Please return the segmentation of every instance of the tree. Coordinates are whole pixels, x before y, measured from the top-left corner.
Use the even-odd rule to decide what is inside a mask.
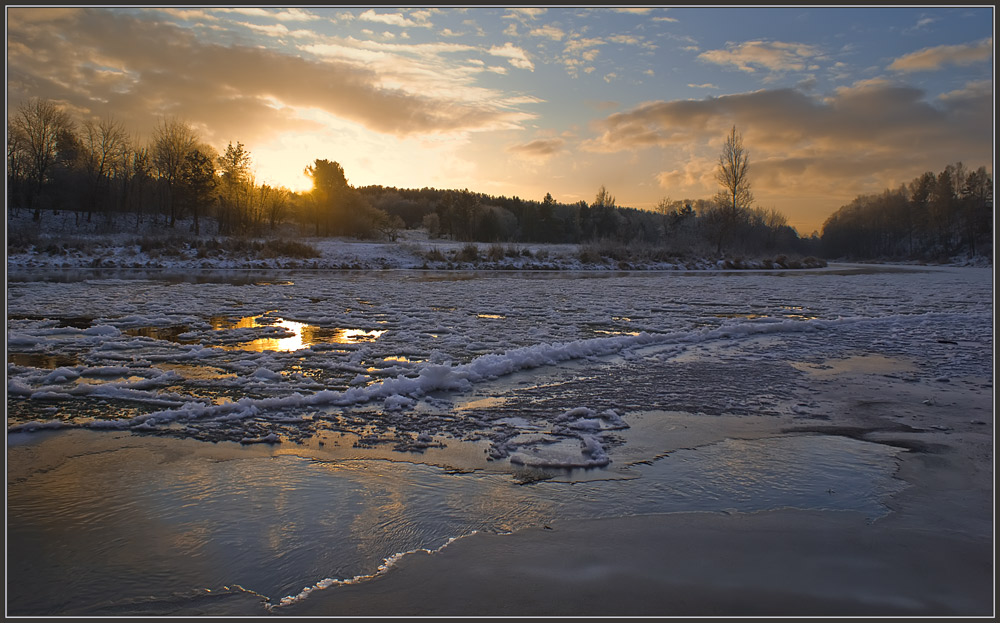
[[[193,220],[192,229],[196,235],[200,233],[199,216],[204,213],[212,203],[217,181],[214,165],[211,156],[196,148],[186,155],[181,170],[178,182],[178,193],[181,204],[192,216]]]
[[[604,185],[602,185],[595,196],[595,200],[591,207],[591,216],[594,229],[593,234],[603,237],[615,237],[619,232],[619,222],[615,197],[609,193]]]
[[[151,186],[153,167],[149,148],[140,144],[137,139],[131,139],[125,162],[125,172],[122,178],[121,191],[124,201],[124,209],[131,212],[134,207],[136,228],[142,223],[142,212],[147,203],[151,204],[154,202],[146,200]]]
[[[721,253],[722,245],[745,218],[754,200],[749,177],[749,152],[744,148],[741,134],[738,133],[734,124],[719,157],[716,177],[722,188],[716,196],[719,211],[715,214],[717,253]]]
[[[97,122],[89,120],[84,123],[83,140],[83,162],[88,181],[89,191],[87,206],[87,222],[91,221],[94,210],[103,206],[106,210],[110,201],[111,182],[115,178],[124,175],[129,146],[128,135],[123,124],[110,116]]]
[[[177,120],[167,120],[163,119],[154,131],[151,152],[151,158],[153,166],[159,178],[166,186],[165,199],[167,210],[169,214],[169,226],[173,228],[176,217],[176,200],[174,196],[175,185],[179,179],[185,158],[189,152],[193,150],[197,143],[197,136],[194,131],[187,123]]]
[[[7,149],[8,204],[17,214],[25,199],[25,186],[29,164],[26,143],[26,136],[22,129],[16,126],[12,118],[8,120]]]
[[[24,177],[26,184],[25,200],[29,210],[34,208],[33,220],[40,220],[40,207],[38,200],[44,187],[47,183],[59,158],[61,149],[66,149],[66,139],[73,133],[73,124],[68,114],[47,99],[33,98],[19,108],[13,119],[13,126],[17,136],[17,141],[14,146],[23,150]]]
[[[931,221],[938,234],[938,242],[939,252],[949,256],[952,251],[953,231],[953,224],[957,198],[953,165],[948,165],[937,177],[931,191],[929,206]]]
[[[331,223],[339,228],[343,228],[344,220],[343,208],[348,188],[347,180],[343,167],[338,163],[323,159],[316,159],[313,165],[307,166],[304,173],[313,180],[313,188],[311,195],[313,200],[316,236],[320,234],[320,225],[324,225],[324,233],[328,235],[331,230]]]
[[[218,163],[221,175],[219,226],[221,232],[233,231],[242,232],[252,225],[251,204],[254,184],[252,178],[250,153],[240,141],[233,145],[231,141],[223,154],[218,157]]]
[[[917,232],[925,228],[929,220],[929,201],[935,182],[935,175],[931,172],[926,172],[911,182],[908,187],[909,197],[908,210],[903,222],[906,233],[909,255],[914,256],[914,239]]]
[[[592,207],[597,208],[614,208],[616,205],[616,199],[609,193],[603,184],[599,189],[595,197],[595,200]]]
[[[977,240],[982,239],[986,243],[991,230],[991,218],[993,210],[992,181],[984,166],[980,167],[966,176],[960,192],[961,211],[966,240],[972,255],[977,255]]]
[[[555,238],[554,225],[555,201],[551,194],[547,192],[542,202],[538,212],[538,227],[543,241],[551,241]]]

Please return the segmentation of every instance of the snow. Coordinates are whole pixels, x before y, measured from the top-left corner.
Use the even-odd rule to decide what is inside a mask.
[[[678,258],[672,261],[616,261],[609,258],[584,263],[580,258],[581,245],[569,244],[464,242],[430,237],[425,229],[402,230],[396,242],[304,236],[291,225],[274,235],[305,243],[320,253],[314,258],[249,256],[243,252],[228,252],[221,248],[209,255],[199,254],[196,248],[173,242],[168,255],[158,248],[145,253],[137,240],[173,235],[179,240],[193,242],[217,240],[218,236],[193,234],[190,222],[181,220],[172,229],[147,223],[144,232],[105,234],[92,232],[99,226],[74,223],[74,213],[44,214],[42,227],[31,221],[30,214],[24,212],[8,216],[8,230],[23,232],[37,231],[35,243],[28,248],[8,249],[7,269],[115,269],[188,271],[197,270],[259,270],[292,269],[330,270],[336,269],[563,270],[613,271],[618,270],[726,270],[727,260],[704,257]],[[745,269],[771,268],[765,259],[736,258]],[[477,246],[479,260],[462,261],[460,252],[469,244]],[[246,242],[263,242],[262,238]]]
[[[321,560],[290,588],[268,588],[277,607],[302,600],[314,590],[371,579],[411,551],[481,527],[515,526],[582,507],[586,516],[732,505],[750,511],[789,504],[814,504],[816,483],[892,476],[894,448],[845,438],[794,436],[689,445],[687,426],[720,417],[750,420],[836,419],[815,391],[842,374],[878,375],[921,389],[929,410],[941,392],[992,391],[993,311],[991,268],[835,265],[803,271],[600,271],[268,270],[196,270],[182,263],[133,273],[101,270],[33,271],[17,261],[7,267],[7,393],[9,438],[67,429],[198,439],[275,457],[252,469],[276,470],[248,478],[261,503],[300,504],[301,510],[271,509],[296,539],[282,543],[278,558],[317,552]],[[312,524],[319,500],[330,501],[364,533],[393,534],[359,549],[332,513],[323,515],[324,529]],[[214,503],[242,501],[247,489],[226,489],[238,461],[213,461]],[[545,480],[577,483],[649,480],[615,489],[503,487]],[[824,504],[868,505],[886,483],[822,498]],[[748,483],[723,470],[733,456],[755,458],[738,467],[761,480]],[[158,503],[175,504],[174,485],[152,478],[138,489],[164,488]],[[376,243],[358,243],[355,257],[380,258]],[[344,475],[364,457],[374,477]],[[746,487],[769,493],[765,500],[745,498]],[[310,495],[289,495],[305,482],[315,488]],[[310,460],[318,444],[325,444],[323,460]],[[392,483],[383,492],[372,490],[373,482]],[[673,461],[660,461],[669,445]],[[124,499],[121,486],[108,497]]]
[[[78,363],[45,368],[8,359],[8,396],[17,399],[8,432],[58,426],[147,431],[182,436],[193,431],[210,440],[300,442],[332,427],[367,439],[396,440],[411,451],[422,450],[413,437],[490,440],[490,459],[531,466],[590,467],[612,464],[616,432],[627,428],[628,411],[642,405],[734,413],[803,413],[809,410],[789,401],[797,371],[788,361],[817,361],[848,352],[877,350],[918,365],[909,377],[944,382],[990,366],[984,355],[992,346],[991,273],[985,269],[833,266],[812,271],[719,273],[587,273],[384,271],[284,271],[248,278],[240,272],[207,277],[195,272],[186,279],[154,274],[35,281],[19,276],[8,284],[8,351],[27,357],[67,356]],[[494,389],[515,401],[458,411],[456,399]],[[656,372],[698,358],[709,377],[688,377],[698,368],[680,367],[676,379]],[[719,381],[731,359],[733,374],[752,369],[757,376]],[[95,404],[98,399],[129,407],[123,416]],[[42,406],[68,403],[55,417],[37,412]],[[250,425],[262,427],[261,434],[247,435]],[[175,370],[180,365],[194,366],[187,375]]]

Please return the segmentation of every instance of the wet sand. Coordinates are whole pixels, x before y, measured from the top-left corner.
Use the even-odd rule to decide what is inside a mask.
[[[990,378],[933,385],[895,381],[888,377],[848,376],[817,384],[817,397],[837,416],[828,422],[809,421],[788,427],[788,433],[816,430],[904,447],[897,476],[910,485],[887,502],[892,512],[874,522],[855,512],[824,512],[787,509],[749,514],[687,513],[554,523],[506,535],[476,534],[459,540],[437,553],[408,555],[386,573],[364,583],[319,589],[300,602],[273,609],[275,615],[322,616],[993,616],[995,574],[992,385]]]

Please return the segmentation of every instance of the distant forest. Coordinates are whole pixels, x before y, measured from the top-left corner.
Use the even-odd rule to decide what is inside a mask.
[[[875,194],[859,196],[829,217],[824,224],[820,252],[826,257],[942,260],[959,255],[992,257],[993,235],[993,179],[984,166],[970,171],[960,163],[946,166],[938,175],[928,171],[907,184]]]
[[[107,232],[163,227],[177,235],[182,221],[189,234],[256,237],[284,235],[292,228],[298,235],[396,239],[402,229],[424,228],[434,237],[470,242],[603,243],[656,246],[677,254],[713,254],[732,257],[783,254],[859,259],[936,258],[960,253],[992,255],[992,180],[983,166],[972,172],[951,164],[940,174],[926,173],[907,186],[877,195],[859,197],[829,218],[821,236],[800,237],[779,211],[753,206],[747,153],[734,126],[719,161],[720,192],[712,199],[661,200],[654,211],[619,206],[604,185],[597,189],[592,202],[561,203],[548,194],[540,200],[490,195],[463,190],[350,185],[344,170],[338,162],[318,158],[305,169],[315,188],[302,194],[256,182],[250,153],[242,143],[230,143],[222,154],[203,142],[189,123],[162,119],[145,145],[136,140],[114,118],[77,122],[50,100],[34,99],[21,105],[8,119],[7,180],[9,213],[29,212],[41,228],[45,211],[74,213],[77,223],[89,230]]]

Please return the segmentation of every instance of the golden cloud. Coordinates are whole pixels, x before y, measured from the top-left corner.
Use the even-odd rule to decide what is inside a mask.
[[[170,115],[213,128],[221,136],[261,137],[309,124],[296,119],[294,109],[320,109],[378,132],[400,136],[479,130],[516,125],[526,117],[497,95],[453,83],[449,92],[409,85],[386,86],[384,77],[356,60],[312,57],[247,45],[206,43],[193,31],[167,23],[102,9],[60,11],[45,9],[18,9],[8,24],[8,106],[14,107],[27,98],[36,96],[59,100],[99,116],[112,113],[136,129],[148,130],[161,115]],[[409,80],[419,80],[421,70],[427,77],[425,87],[441,83],[433,67],[415,69]],[[267,104],[276,97],[289,106],[281,109]]]
[[[948,65],[964,66],[987,61],[993,58],[993,51],[992,38],[987,38],[974,43],[959,45],[945,45],[925,48],[894,60],[887,69],[901,72],[934,71]]]

